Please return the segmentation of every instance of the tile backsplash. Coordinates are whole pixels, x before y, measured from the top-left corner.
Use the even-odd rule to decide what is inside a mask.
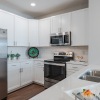
[[[39,51],[39,58],[41,58],[52,59],[53,57],[53,53],[56,52],[62,51],[65,52],[70,51],[74,52],[74,59],[77,60],[77,56],[83,56],[83,61],[88,61],[88,46],[79,46],[73,47],[67,46],[69,47],[63,46],[55,46],[53,47],[38,47]],[[25,59],[29,58],[27,54],[28,47],[8,47],[8,54],[12,53],[11,52],[15,54],[17,53],[21,54],[20,59]]]
[[[77,56],[83,56],[83,60],[81,61],[88,61],[88,46],[81,46],[73,47],[67,46],[69,47],[63,46],[58,46],[54,47],[42,47],[38,48],[40,52],[40,53],[39,57],[42,58],[52,59],[53,57],[53,53],[56,52],[62,51],[65,52],[70,51],[74,52],[74,58],[76,61],[77,59],[78,61]]]
[[[8,47],[8,54],[12,54],[10,53],[14,54],[19,53],[21,55],[20,58],[21,59],[25,59],[29,58],[27,54],[28,47]]]

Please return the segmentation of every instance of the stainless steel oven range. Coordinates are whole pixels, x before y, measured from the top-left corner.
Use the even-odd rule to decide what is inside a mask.
[[[65,78],[66,78],[66,62],[71,60],[72,58],[73,60],[73,52],[63,53],[65,52],[58,52],[54,53],[54,59],[50,60],[45,60],[44,63],[44,87],[47,88],[48,88],[53,85],[57,83]]]

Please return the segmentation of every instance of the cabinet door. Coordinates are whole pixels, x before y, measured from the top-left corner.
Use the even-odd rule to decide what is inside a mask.
[[[59,15],[51,17],[51,33],[60,33],[61,31],[61,15]]]
[[[35,69],[37,68],[34,67],[38,67],[34,64],[36,63],[33,61],[32,72],[32,79],[35,83],[36,81],[36,73]]]
[[[71,26],[71,13],[65,13],[67,14],[62,14],[61,19],[61,25],[62,29],[61,27],[62,30],[60,31],[65,32],[70,32],[71,31],[70,26],[71,28],[70,24]]]
[[[17,16],[15,16],[15,39],[16,43],[15,41],[16,46],[28,46],[28,20],[24,18]]]
[[[8,64],[8,92],[16,89],[20,87],[20,64],[18,63],[11,63],[13,64]]]
[[[31,68],[32,70],[32,66],[31,62],[22,62],[21,65],[21,86],[28,84],[32,82],[32,71]]]
[[[42,66],[37,66],[35,67],[36,79],[35,80],[37,83],[44,84],[44,67]]]
[[[87,41],[88,37],[88,35],[87,28],[88,30],[87,25],[88,27],[87,23],[88,24],[87,18],[88,20],[88,9],[84,9],[80,10],[72,12],[72,18],[71,25],[72,39],[72,46],[79,46],[84,45],[88,45]]]
[[[0,10],[0,28],[5,29],[7,29],[7,36],[8,42],[8,46],[14,46],[14,15],[12,14],[10,14],[4,11]]]
[[[39,42],[38,29],[38,20],[29,20],[29,46],[39,46]]]
[[[49,46],[50,44],[50,18],[45,19],[39,20],[39,46]]]

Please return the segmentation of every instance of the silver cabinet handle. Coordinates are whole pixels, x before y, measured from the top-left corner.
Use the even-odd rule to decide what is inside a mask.
[[[43,70],[44,72],[44,68],[43,66]]]
[[[60,33],[62,30],[62,28],[60,28]]]
[[[21,72],[23,72],[23,67],[22,70]]]
[[[15,40],[13,44],[15,47]]]
[[[20,68],[19,72],[20,70],[20,73],[23,72],[23,68]]]
[[[19,70],[20,74],[21,72],[21,67]]]
[[[11,66],[15,66],[17,65],[13,65]]]
[[[30,42],[28,44],[30,47]]]
[[[16,45],[17,47],[17,43],[16,41]]]
[[[25,63],[28,64],[30,63]]]
[[[77,67],[71,67],[74,68],[79,68]]]

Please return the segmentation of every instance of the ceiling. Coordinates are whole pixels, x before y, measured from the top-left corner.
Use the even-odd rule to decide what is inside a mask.
[[[33,17],[37,17],[42,16],[56,12],[62,10],[66,9],[75,5],[77,6],[79,5],[83,5],[89,2],[87,1],[89,0],[0,0],[0,6],[7,7],[5,8],[9,9],[7,8],[15,10],[18,12],[29,15]],[[37,4],[36,5],[35,7],[31,7],[30,4],[31,3],[33,2]]]

